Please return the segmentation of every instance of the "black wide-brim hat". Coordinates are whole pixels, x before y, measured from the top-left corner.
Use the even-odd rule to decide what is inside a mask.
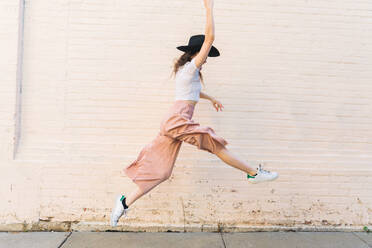
[[[182,51],[185,52],[190,52],[194,53],[200,51],[201,48],[203,43],[204,43],[205,35],[201,34],[197,35],[194,35],[190,37],[188,45],[180,46],[177,47],[177,49]],[[209,52],[208,57],[215,57],[220,56],[220,54],[217,48],[212,45],[212,46]]]

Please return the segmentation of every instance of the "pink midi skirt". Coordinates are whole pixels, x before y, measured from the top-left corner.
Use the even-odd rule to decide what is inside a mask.
[[[176,100],[162,119],[160,126],[160,130],[158,134],[150,143],[143,147],[138,156],[131,164],[124,168],[125,173],[143,192],[147,192],[162,182],[170,177],[178,154],[183,141],[195,146],[199,149],[207,151],[216,154],[221,149],[229,143],[225,139],[217,135],[211,127],[207,126],[202,126],[192,119],[195,106],[187,101],[181,100]]]

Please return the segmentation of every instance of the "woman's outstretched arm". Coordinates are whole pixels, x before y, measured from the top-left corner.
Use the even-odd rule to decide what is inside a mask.
[[[204,0],[204,3],[206,11],[206,21],[205,34],[205,38],[209,40],[210,39],[214,40],[215,35],[215,31],[213,14],[213,10],[214,4],[213,0]]]
[[[210,100],[212,104],[218,113],[219,109],[221,112],[223,107],[224,107],[221,102],[217,100],[213,97],[203,92],[200,92],[200,98],[202,98]]]
[[[208,56],[209,53],[213,43],[215,36],[215,32],[213,14],[213,0],[204,0],[204,4],[206,11],[206,20],[205,35],[205,39],[203,44],[200,50],[196,56],[195,57],[195,63],[196,67],[200,68],[200,67],[204,62]]]
[[[202,98],[212,101],[215,99],[211,96],[210,96],[203,92],[200,92],[200,98]]]

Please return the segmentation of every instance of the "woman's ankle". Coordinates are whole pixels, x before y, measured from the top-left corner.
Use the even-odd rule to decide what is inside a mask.
[[[251,176],[256,176],[257,175],[257,171],[253,171],[253,172],[246,173],[249,174]]]
[[[131,198],[130,200],[127,196],[126,198],[126,204],[129,208],[130,205],[132,205]]]

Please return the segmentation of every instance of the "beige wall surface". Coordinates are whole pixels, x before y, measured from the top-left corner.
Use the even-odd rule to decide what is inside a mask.
[[[128,219],[120,219],[121,228],[167,229],[246,228],[358,228],[372,224],[372,52],[372,3],[367,1],[237,1],[216,0],[214,9],[216,37],[214,44],[220,51],[221,57],[208,59],[202,70],[206,86],[201,90],[223,102],[224,111],[218,113],[208,101],[201,99],[195,109],[194,120],[211,127],[229,142],[228,148],[255,167],[260,163],[266,168],[280,173],[275,182],[254,185],[248,184],[244,173],[225,164],[214,155],[198,149],[189,144],[183,144],[171,177],[133,204]],[[200,1],[147,0],[143,1],[97,0],[92,1],[70,0],[28,0],[24,1],[0,1],[0,160],[0,229],[101,229],[109,228],[109,218],[114,198],[119,193],[129,193],[136,186],[123,172],[123,168],[136,158],[140,149],[158,133],[161,118],[174,100],[174,80],[170,77],[173,61],[182,54],[174,47],[187,44],[190,35],[204,33],[206,15]]]

